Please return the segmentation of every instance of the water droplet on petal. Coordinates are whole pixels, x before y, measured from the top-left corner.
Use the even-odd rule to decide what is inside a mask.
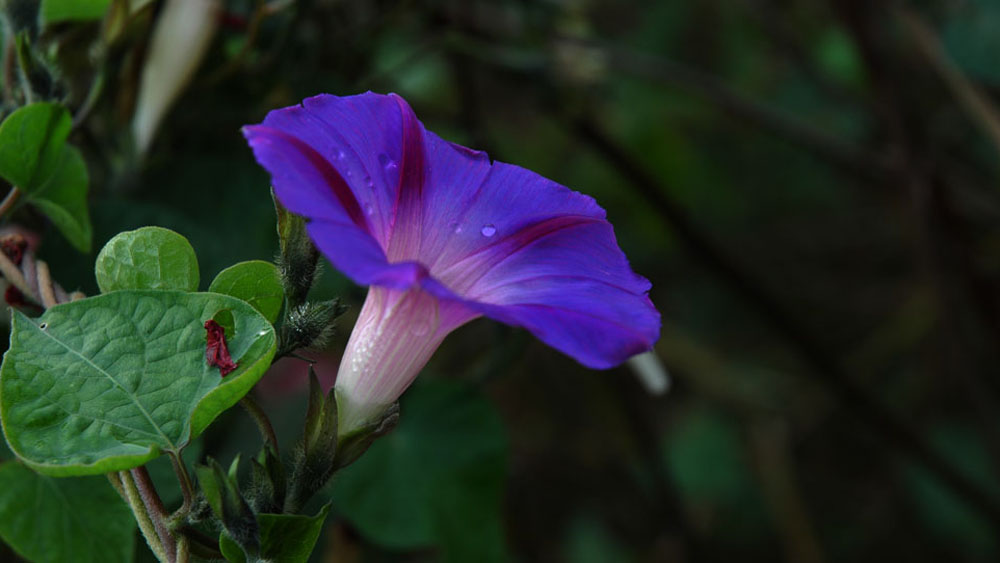
[[[381,153],[378,157],[380,163],[386,171],[393,171],[398,168],[398,164],[385,153]]]
[[[367,187],[372,188],[374,184],[373,180],[372,180],[371,176],[370,176],[366,174],[365,179],[365,183]]]
[[[346,153],[342,150],[338,150],[336,156],[337,160],[342,160],[346,157]]]
[[[373,215],[374,211],[374,209],[371,203],[367,203],[366,205],[365,203],[365,211],[367,215]]]
[[[486,237],[491,237],[495,235],[497,231],[496,227],[492,224],[487,224],[481,228],[481,234]]]

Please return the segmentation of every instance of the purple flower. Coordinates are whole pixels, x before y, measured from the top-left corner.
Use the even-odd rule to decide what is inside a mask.
[[[400,96],[369,93],[347,97],[321,95],[305,100],[302,105],[271,111],[262,124],[243,128],[258,162],[270,172],[277,197],[290,210],[307,218],[310,237],[332,264],[357,283],[372,286],[343,357],[335,386],[340,403],[341,435],[376,416],[403,393],[447,334],[480,315],[527,329],[543,341],[591,368],[608,368],[650,348],[659,336],[660,317],[648,298],[649,282],[632,271],[602,210],[593,199],[517,166],[490,161],[486,154],[450,143],[425,129]]]

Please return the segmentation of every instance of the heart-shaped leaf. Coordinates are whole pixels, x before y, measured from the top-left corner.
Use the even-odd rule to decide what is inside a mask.
[[[115,292],[53,307],[36,320],[16,312],[12,322],[11,345],[0,368],[0,421],[12,452],[38,472],[54,475],[86,475],[126,469],[144,464],[164,451],[177,451],[250,390],[268,368],[277,346],[273,326],[246,302],[219,294],[148,290]],[[205,322],[225,309],[234,316],[234,332],[225,344],[238,368],[222,379],[218,368],[207,364]]]
[[[218,274],[209,287],[209,291],[232,296],[248,302],[272,323],[276,321],[284,300],[284,293],[281,282],[281,277],[277,267],[272,263],[259,260],[238,263],[223,270]]]
[[[200,276],[197,258],[195,252],[185,237],[171,230],[159,227],[151,226],[120,233],[108,241],[99,254],[95,266],[95,275],[102,294],[118,290],[151,289],[169,289],[185,291],[197,291]]]
[[[126,563],[132,561],[135,523],[131,511],[103,477],[55,478],[40,475],[16,462],[0,463],[0,537],[26,559],[38,563]]]

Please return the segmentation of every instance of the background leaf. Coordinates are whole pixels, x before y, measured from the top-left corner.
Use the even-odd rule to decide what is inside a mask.
[[[283,303],[284,297],[280,274],[276,265],[272,263],[259,260],[253,260],[239,263],[227,268],[219,273],[209,286],[209,291],[232,296],[247,302],[273,323],[277,320]]]
[[[165,450],[176,451],[197,435],[219,414],[237,402],[262,376],[275,352],[276,340],[272,326],[245,302],[223,295],[149,290],[145,291],[121,291],[53,307],[35,321],[17,312],[14,316],[10,347],[0,368],[0,417],[9,446],[21,459],[40,472],[56,475],[94,474],[139,466]],[[227,344],[238,369],[224,378],[205,362],[206,338],[203,323],[224,308],[234,313],[235,333]]]
[[[123,563],[132,561],[135,523],[130,510],[103,476],[58,479],[41,475],[16,462],[0,463],[0,536],[22,556],[36,563]]]
[[[89,180],[85,161],[78,150],[71,146],[63,146],[61,157],[52,174],[36,192],[27,195],[27,199],[47,216],[73,246],[82,252],[89,252],[91,248],[92,230],[87,203],[87,196]]]
[[[68,111],[60,105],[46,102],[41,102],[22,107],[7,117],[0,126],[0,176],[26,193],[31,194],[44,184],[47,178],[53,174],[61,160],[66,139],[71,128],[71,121]]]
[[[200,276],[196,254],[186,238],[173,231],[159,227],[143,227],[133,231],[123,232],[110,239],[99,254],[95,266],[95,274],[102,293],[125,289],[169,289],[194,292],[198,287]]]
[[[111,0],[42,0],[41,9],[41,17],[45,23],[52,23],[75,20],[80,21],[101,19],[107,10]]]
[[[337,476],[334,482],[333,497],[336,509],[357,527],[366,538],[389,549],[440,548],[443,561],[502,561],[505,553],[501,520],[506,456],[506,441],[501,421],[491,405],[472,388],[452,381],[430,380],[413,387],[403,399],[399,426],[385,437],[378,439],[367,453]]]
[[[270,561],[279,561],[283,563],[306,563],[309,558],[322,530],[324,521],[330,510],[329,503],[313,517],[298,515],[259,513],[257,517],[260,529],[261,551],[261,558]],[[228,562],[245,563],[246,559],[242,549],[224,533],[220,535],[220,548]]]

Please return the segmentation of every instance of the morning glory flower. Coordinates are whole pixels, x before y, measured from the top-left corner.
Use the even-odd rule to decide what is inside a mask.
[[[490,161],[486,154],[451,143],[426,130],[401,96],[369,93],[345,97],[318,95],[298,105],[269,112],[263,123],[242,129],[259,163],[270,173],[277,198],[291,211],[308,218],[308,235],[334,266],[357,283],[371,287],[343,356],[336,381],[342,436],[376,418],[406,390],[447,334],[480,315],[528,330],[544,342],[591,368],[610,368],[650,348],[659,336],[660,317],[647,296],[651,283],[632,271],[601,208],[594,200],[518,166]]]

